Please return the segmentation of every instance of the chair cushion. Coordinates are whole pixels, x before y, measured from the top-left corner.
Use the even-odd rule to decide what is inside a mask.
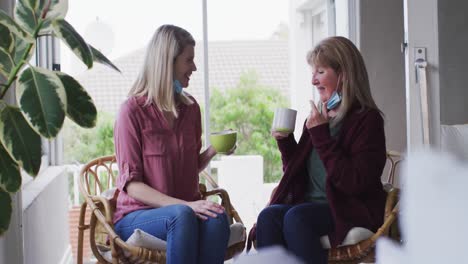
[[[128,238],[126,242],[131,245],[139,247],[141,247],[153,250],[166,250],[166,241],[165,241],[154,236],[140,229],[135,229],[132,235]]]
[[[147,233],[140,229],[135,229],[133,233],[126,241],[131,246],[141,247],[153,250],[166,250],[166,241],[160,239]],[[153,262],[137,260],[139,259],[137,257],[130,257],[130,251],[124,251],[125,256],[130,258],[131,263],[148,264]],[[108,250],[100,253],[107,261],[112,262],[111,252],[112,251]]]
[[[114,196],[117,189],[116,187],[112,187],[112,188],[106,190],[101,193],[100,196],[101,196],[109,200],[111,200]]]
[[[360,227],[353,227],[347,234],[343,242],[337,247],[347,246],[351,245],[356,244],[371,237],[371,236],[375,234],[371,231],[367,229]],[[321,243],[323,248],[327,249],[331,248],[329,239],[328,235],[325,235],[320,238]]]
[[[230,226],[230,235],[229,239],[228,246],[229,247],[235,244],[246,240],[246,230],[245,226],[241,223],[235,223]]]

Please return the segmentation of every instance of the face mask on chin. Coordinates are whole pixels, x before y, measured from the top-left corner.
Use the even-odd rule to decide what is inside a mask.
[[[334,92],[327,102],[326,105],[327,109],[330,110],[334,109],[340,105],[342,99],[341,92],[338,92],[338,87],[340,82],[341,76],[339,76],[336,88]]]
[[[173,88],[175,93],[177,94],[181,94],[183,89],[183,88],[181,84],[178,80],[174,80],[173,83]]]
[[[327,109],[330,110],[334,109],[339,106],[340,102],[341,104],[341,99],[342,99],[340,94],[336,91],[335,91],[327,102],[326,105]]]

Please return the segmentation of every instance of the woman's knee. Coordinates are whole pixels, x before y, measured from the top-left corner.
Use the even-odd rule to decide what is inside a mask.
[[[293,233],[304,232],[310,234],[314,234],[321,235],[328,232],[331,227],[332,223],[328,214],[324,213],[325,209],[319,206],[300,205],[292,208],[285,214],[283,221],[285,232],[289,233]]]
[[[230,234],[230,225],[226,213],[222,213],[217,215],[217,217],[210,217],[206,220],[202,220],[200,228],[205,235],[207,241],[215,241],[213,240],[219,241],[215,243],[223,244],[228,242]]]
[[[192,222],[194,225],[196,222],[197,218],[195,213],[192,208],[186,205],[182,205],[178,204],[179,205],[172,205],[171,208],[172,206],[171,210],[173,210],[173,213],[177,222]]]
[[[215,229],[218,232],[226,234],[226,233],[229,234],[230,225],[226,213],[224,212],[225,213],[218,214],[217,217],[213,218],[209,218],[209,224],[211,229]]]
[[[301,224],[302,221],[304,217],[304,215],[303,211],[296,207],[292,207],[285,215],[284,217],[284,221],[285,225],[287,223],[290,225],[294,225]]]
[[[261,225],[266,223],[270,223],[270,222],[279,220],[284,215],[280,212],[284,210],[278,206],[272,205],[273,206],[269,206],[263,209],[260,213],[257,220],[257,225]]]

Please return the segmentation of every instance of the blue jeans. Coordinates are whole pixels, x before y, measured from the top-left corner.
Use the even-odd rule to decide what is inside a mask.
[[[334,230],[334,224],[330,209],[328,204],[323,202],[310,202],[297,205],[273,205],[266,208],[258,216],[256,232],[257,247],[259,248],[277,245],[283,246],[307,263],[312,263],[316,264],[323,263],[327,263],[327,251],[322,248],[320,241],[320,237]]]
[[[115,231],[124,241],[130,237],[134,230],[138,228],[167,242],[167,253],[166,251],[167,264],[182,264],[191,263],[216,264],[223,263],[230,233],[229,225],[227,217],[225,213],[219,215],[215,218],[210,217],[205,221],[198,219],[194,212],[189,206],[183,205],[173,205],[154,209],[138,210],[128,214],[118,221],[115,225]]]

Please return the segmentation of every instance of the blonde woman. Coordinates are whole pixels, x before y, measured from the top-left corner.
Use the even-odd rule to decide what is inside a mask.
[[[117,118],[114,131],[115,150],[120,174],[117,181],[117,186],[120,191],[114,216],[115,230],[124,241],[138,228],[167,242],[167,263],[222,263],[229,238],[229,225],[223,206],[201,199],[198,187],[198,175],[217,153],[211,146],[201,153],[201,119],[200,108],[194,98],[183,90],[189,85],[191,75],[197,69],[194,60],[194,50],[195,42],[190,33],[179,27],[171,25],[162,25],[155,33],[147,49],[144,64],[137,80],[130,91],[129,97],[122,105]]]
[[[279,244],[295,254],[307,263],[327,263],[327,251],[321,247],[320,236],[328,235],[333,248],[341,244],[348,231],[353,227],[363,227],[375,232],[383,221],[386,194],[383,190],[380,178],[386,159],[386,150],[383,118],[371,95],[367,72],[361,54],[351,41],[342,37],[331,37],[322,41],[308,54],[307,59],[312,68],[312,82],[321,97],[318,106],[312,101],[309,115],[304,125],[302,136],[297,143],[293,134],[271,132],[277,141],[282,157],[284,174],[267,207],[259,214],[256,228],[251,229],[249,241],[256,237],[258,249]]]

